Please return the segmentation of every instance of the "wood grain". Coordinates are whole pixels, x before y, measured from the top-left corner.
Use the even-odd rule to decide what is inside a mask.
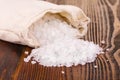
[[[20,58],[23,48],[23,46],[9,43],[8,42],[0,41],[0,80],[10,80],[11,79],[14,72],[16,68]]]
[[[24,46],[8,43],[9,42],[0,41],[0,80],[120,80],[120,0],[45,0],[47,1],[58,4],[67,4],[74,5],[79,7],[90,17],[91,21],[91,22],[88,26],[88,32],[86,36],[83,38],[86,40],[92,41],[97,44],[98,44],[104,48],[105,50],[108,49],[110,50],[108,51],[106,51],[105,54],[98,55],[98,56],[94,62],[81,66],[83,65],[73,66],[68,68],[66,67],[45,67],[41,65],[37,64],[26,63],[22,60],[28,55],[24,54],[25,51],[29,51],[30,54],[31,48]],[[102,45],[101,42],[103,40],[105,41],[105,45]],[[63,75],[61,71],[63,71],[65,72]],[[97,68],[93,67],[96,66],[97,66]]]

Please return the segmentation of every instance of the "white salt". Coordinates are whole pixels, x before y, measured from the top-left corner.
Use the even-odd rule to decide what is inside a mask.
[[[27,51],[24,52],[27,56],[29,52]]]
[[[26,58],[24,58],[24,62],[28,62],[30,61]]]
[[[103,44],[105,44],[105,41],[103,40],[100,42]]]
[[[96,66],[95,64],[94,68],[98,68],[97,64]]]
[[[85,41],[81,39],[79,39],[76,37],[80,35],[79,30],[72,27],[65,22],[60,21],[62,20],[55,19],[53,20],[48,21],[50,22],[46,22],[43,24],[35,24],[35,26],[34,33],[36,37],[40,44],[40,47],[32,50],[31,54],[27,57],[28,59],[24,61],[26,62],[30,59],[35,61],[42,65],[47,66],[59,66],[57,67],[64,66],[69,67],[73,65],[83,64],[81,65],[83,65],[90,62],[93,62],[97,56],[98,53],[99,55],[102,50],[102,48],[98,47],[100,46],[93,43],[94,42]]]
[[[105,60],[108,62],[109,62],[109,60]]]
[[[106,53],[102,51],[99,53],[103,54]]]
[[[32,64],[35,64],[37,62],[35,61],[31,61]]]
[[[66,72],[62,71],[60,72],[63,74]]]
[[[106,51],[109,51],[111,49],[107,48]]]

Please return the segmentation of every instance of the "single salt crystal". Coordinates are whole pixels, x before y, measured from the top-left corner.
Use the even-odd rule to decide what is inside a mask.
[[[32,64],[35,64],[37,62],[35,61],[31,61]]]
[[[109,60],[105,60],[108,62],[109,62]]]
[[[63,74],[66,72],[62,71],[60,72]]]
[[[24,62],[28,62],[30,61],[26,58],[24,58]]]
[[[70,67],[73,65],[83,64],[81,65],[83,65],[89,62],[93,62],[97,56],[102,50],[102,48],[98,47],[100,46],[93,43],[94,42],[85,41],[81,39],[79,39],[75,36],[79,35],[79,30],[72,28],[72,26],[67,24],[66,22],[63,22],[57,19],[53,20],[50,20],[50,21],[43,24],[36,24],[35,29],[34,27],[34,32],[35,36],[39,42],[41,46],[39,48],[33,49],[31,53],[27,58],[27,62],[32,58],[31,64],[32,63],[33,65],[36,61],[37,62],[42,65],[47,66],[55,66],[59,67],[63,66]]]
[[[27,51],[24,52],[27,56],[29,52]]]
[[[94,65],[94,68],[98,68],[98,66],[96,65]]]
[[[103,40],[100,42],[103,44],[105,44],[105,41]]]
[[[106,51],[109,51],[111,49],[107,48]]]
[[[106,53],[102,51],[99,53],[103,54]]]
[[[109,52],[110,52],[110,49],[108,48],[104,51]]]

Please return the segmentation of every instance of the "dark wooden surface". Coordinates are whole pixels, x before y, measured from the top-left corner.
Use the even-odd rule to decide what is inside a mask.
[[[36,64],[33,65],[29,63],[25,63],[23,60],[27,55],[24,54],[24,51],[29,51],[32,49],[26,46],[18,45],[2,41],[0,41],[0,80],[120,80],[120,0],[47,0],[47,1],[59,4],[68,4],[75,5],[83,9],[84,12],[90,17],[91,21],[91,22],[88,27],[88,32],[84,39],[86,40],[93,41],[96,43],[101,45],[100,42],[105,39],[106,45],[102,47],[105,49],[109,48],[111,50],[103,54],[98,56],[96,60],[92,63],[84,65],[85,66],[80,65],[71,67],[70,68],[64,67],[56,68],[58,67],[46,67]],[[63,74],[60,72],[62,71],[66,72]],[[94,67],[95,65],[99,67],[95,68]]]

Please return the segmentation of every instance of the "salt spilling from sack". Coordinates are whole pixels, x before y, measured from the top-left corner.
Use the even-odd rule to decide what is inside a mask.
[[[34,31],[35,36],[36,36],[40,43],[40,47],[32,50],[31,54],[26,58],[24,60],[25,62],[32,61],[37,62],[42,65],[47,66],[56,66],[60,67],[61,66],[65,66],[69,67],[73,65],[77,65],[80,64],[84,65],[86,63],[93,62],[97,56],[98,53],[99,55],[102,50],[103,49],[98,46],[100,45],[97,45],[92,42],[85,41],[76,37],[77,36],[81,33],[78,32],[80,31],[76,29],[67,24],[67,23],[57,19],[55,19],[53,20],[48,21],[43,24],[35,25],[36,27]]]

